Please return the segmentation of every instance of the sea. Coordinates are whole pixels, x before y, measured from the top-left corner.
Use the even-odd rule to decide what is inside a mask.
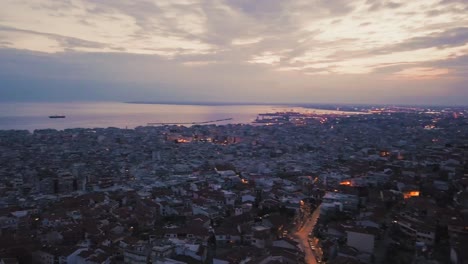
[[[71,128],[104,128],[108,127],[125,128],[134,128],[140,126],[145,126],[149,123],[181,123],[204,122],[223,119],[233,119],[212,123],[217,125],[230,124],[251,124],[260,113],[271,113],[285,111],[328,113],[337,113],[336,111],[324,110],[284,105],[259,105],[239,104],[235,105],[225,104],[208,105],[192,104],[167,104],[153,103],[149,104],[137,103],[113,102],[63,102],[59,103],[53,102],[5,102],[0,104],[0,130],[27,130],[32,131],[36,129],[54,129],[61,130]],[[63,115],[67,118],[48,118],[53,115]]]

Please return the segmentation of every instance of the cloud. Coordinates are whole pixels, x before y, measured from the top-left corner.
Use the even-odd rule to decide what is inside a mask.
[[[257,38],[240,38],[232,40],[232,45],[245,45],[254,44],[259,42],[263,39],[259,37],[255,37]]]
[[[395,78],[415,79],[413,80],[424,79],[432,79],[439,78],[448,74],[449,73],[449,69],[443,68],[433,68],[418,67],[414,68],[407,68],[401,71],[394,73]]]
[[[248,62],[254,63],[269,64],[276,64],[280,62],[281,61],[281,57],[277,55],[276,55],[272,52],[263,52],[261,55],[255,56],[250,60]]]
[[[48,33],[38,32],[37,31],[20,29],[9,27],[4,26],[0,26],[0,32],[6,33],[10,33],[12,35],[33,35],[38,37],[42,37],[46,38],[50,40],[55,40],[63,49],[87,48],[101,50],[108,48],[106,44],[102,43],[85,40],[73,37],[66,36]],[[12,46],[14,45],[11,41],[8,45]]]
[[[381,0],[369,0],[365,3],[368,5],[368,10],[372,12],[373,11],[375,11],[385,9],[395,9],[400,7],[404,4],[400,3],[391,1]]]
[[[112,1],[78,1],[73,4],[63,4],[62,8],[56,9],[57,1],[43,1],[39,4],[30,4],[26,2],[6,1],[4,10],[16,10],[17,12],[0,11],[5,18],[0,24],[5,28],[14,28],[22,33],[21,37],[8,35],[13,41],[12,48],[23,48],[47,52],[54,52],[66,50],[70,44],[79,46],[73,48],[81,51],[102,52],[107,52],[115,50],[124,50],[131,53],[158,54],[168,56],[192,53],[206,53],[211,51],[212,46],[192,36],[202,32],[202,17],[195,15],[196,11],[184,12],[184,4],[171,5],[159,0],[155,3],[143,1],[128,3]],[[82,45],[86,43],[100,43],[105,44],[97,50]],[[38,48],[36,44],[39,35],[42,42],[48,42]],[[27,32],[32,40],[25,44],[21,40],[27,38]],[[49,43],[61,40],[57,36],[64,36],[64,41],[57,43]]]
[[[353,97],[359,89],[368,92],[381,82],[400,82],[412,80],[409,84],[416,90],[429,79],[414,77],[429,75],[441,82],[437,85],[453,85],[448,79],[466,80],[468,46],[468,5],[467,1],[445,0],[386,1],[382,0],[293,0],[289,1],[273,0],[145,0],[137,1],[47,0],[27,1],[5,0],[0,11],[0,59],[9,58],[0,62],[0,69],[4,70],[3,76],[29,77],[37,79],[66,79],[83,78],[101,83],[112,80],[135,84],[145,91],[149,91],[152,83],[166,87],[174,87],[174,95],[188,89],[198,90],[192,94],[219,96],[212,90],[241,88],[245,92],[264,99],[267,91],[272,97],[290,96],[283,88],[303,96],[313,92],[330,99],[332,90]],[[362,87],[349,87],[352,81],[358,82]],[[21,71],[22,67],[30,71]]]
[[[449,47],[462,46],[468,43],[468,27],[460,27],[456,28],[452,28],[445,31],[432,33],[427,35],[413,38],[410,38],[405,41],[382,49],[376,52],[380,53],[384,52],[388,53],[389,52],[410,50],[414,50],[433,47],[441,49]]]

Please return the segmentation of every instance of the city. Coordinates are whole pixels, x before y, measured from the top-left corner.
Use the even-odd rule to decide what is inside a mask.
[[[467,260],[468,226],[468,109],[463,107],[377,107],[360,107],[359,113],[347,115],[326,114],[307,116],[277,112],[281,122],[261,122],[252,124],[143,126],[132,129],[108,128],[45,129],[39,130],[0,130],[0,263],[214,263],[219,264],[242,263],[323,263],[338,264],[351,263],[463,263]]]
[[[468,264],[468,0],[50,0],[1,0],[0,17],[0,264]]]

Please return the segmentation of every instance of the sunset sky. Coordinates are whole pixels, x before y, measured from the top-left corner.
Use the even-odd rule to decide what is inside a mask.
[[[364,103],[419,104],[468,104],[468,0],[413,0],[409,1],[349,0],[142,0],[128,1],[106,0],[2,0],[0,12],[0,101],[61,101],[80,100],[234,102]]]

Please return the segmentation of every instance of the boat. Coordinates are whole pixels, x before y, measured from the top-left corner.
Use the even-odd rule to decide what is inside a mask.
[[[49,116],[49,118],[64,118],[67,116],[63,115],[51,115],[53,116]]]

